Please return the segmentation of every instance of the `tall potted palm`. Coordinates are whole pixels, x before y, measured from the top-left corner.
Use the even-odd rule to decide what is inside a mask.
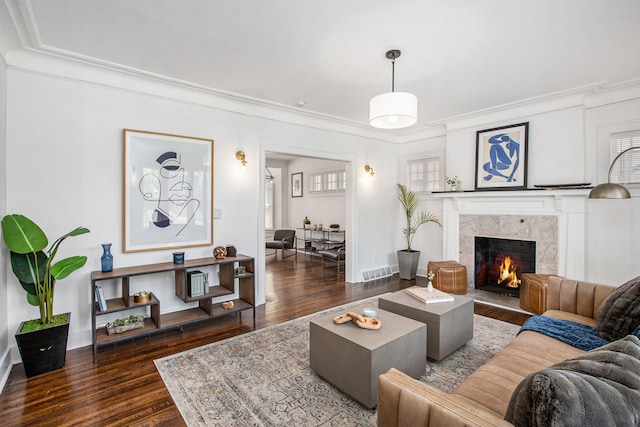
[[[28,377],[63,367],[65,362],[70,313],[58,315],[53,314],[54,293],[56,281],[65,278],[86,264],[87,256],[72,256],[54,263],[54,259],[61,243],[67,238],[84,234],[90,232],[87,228],[79,227],[60,237],[44,252],[48,244],[48,238],[39,226],[23,215],[12,214],[4,217],[1,222],[4,243],[9,247],[12,270],[26,293],[29,304],[39,307],[40,318],[22,322],[15,336],[22,359],[25,372]]]
[[[411,280],[415,279],[420,255],[420,251],[412,250],[411,245],[417,231],[421,225],[429,222],[433,222],[441,226],[440,220],[432,213],[427,211],[421,211],[417,212],[418,204],[418,199],[417,194],[409,190],[401,184],[397,184],[398,190],[398,198],[402,205],[406,220],[406,228],[402,229],[406,242],[406,249],[397,251],[399,267],[399,277],[402,279]]]

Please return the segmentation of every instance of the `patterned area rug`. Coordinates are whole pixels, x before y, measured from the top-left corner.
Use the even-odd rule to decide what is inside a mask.
[[[156,366],[184,420],[190,426],[376,426],[376,411],[366,409],[317,376],[309,367],[309,319],[315,316],[344,312],[351,306],[365,302],[361,301],[332,309],[156,360]],[[437,363],[427,362],[424,376],[420,380],[446,391],[452,390],[470,374],[491,358],[515,336],[520,327],[474,314],[474,338],[459,350]],[[369,300],[372,306],[377,305],[377,298]]]

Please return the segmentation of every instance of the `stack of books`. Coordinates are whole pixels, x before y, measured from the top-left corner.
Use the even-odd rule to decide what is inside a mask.
[[[413,287],[406,290],[407,294],[426,304],[446,302],[454,302],[454,297],[448,294],[436,289],[430,292],[425,288]]]
[[[107,305],[103,290],[101,286],[96,286],[95,289],[96,297],[100,311],[106,311],[107,309]]]
[[[199,270],[195,270],[187,272],[187,282],[189,294],[190,297],[197,297],[205,295],[204,286],[205,278],[203,272]]]

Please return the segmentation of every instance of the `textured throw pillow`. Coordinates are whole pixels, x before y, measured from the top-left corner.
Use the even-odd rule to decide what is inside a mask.
[[[620,286],[615,290],[604,300],[599,309],[596,318],[596,328],[600,336],[609,341],[614,341],[632,333],[640,323],[640,276]]]
[[[529,375],[517,386],[512,396],[505,416],[506,420],[517,426],[577,426],[640,426],[640,338],[630,335],[622,339],[593,350],[582,355],[559,363],[541,371]]]

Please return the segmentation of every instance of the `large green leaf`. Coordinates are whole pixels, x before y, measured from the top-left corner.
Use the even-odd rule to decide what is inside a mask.
[[[54,264],[51,268],[51,274],[56,280],[60,280],[65,278],[73,272],[80,268],[84,266],[87,260],[87,256],[74,256],[61,260]]]
[[[39,306],[39,302],[40,302],[37,296],[37,295],[29,293],[27,295],[27,300],[30,305],[35,306]]]
[[[33,253],[21,254],[12,251],[10,254],[12,269],[17,278],[23,285],[26,284],[44,283],[46,271],[47,256],[44,252],[39,251],[34,255]],[[37,269],[36,266],[36,256],[37,258]],[[29,289],[24,288],[29,292]]]
[[[12,214],[4,217],[1,222],[4,242],[10,250],[19,254],[34,253],[45,249],[48,244],[48,240],[44,232],[33,221],[22,215],[16,214]]]

